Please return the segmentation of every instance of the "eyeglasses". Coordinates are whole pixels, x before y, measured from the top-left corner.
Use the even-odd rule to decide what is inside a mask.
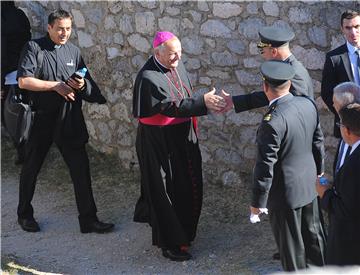
[[[336,126],[340,128],[343,127],[347,127],[345,125],[340,122],[336,122]]]

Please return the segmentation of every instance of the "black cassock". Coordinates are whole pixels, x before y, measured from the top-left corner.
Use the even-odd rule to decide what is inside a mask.
[[[135,208],[134,221],[149,223],[152,228],[152,235],[153,245],[160,247],[171,247],[183,245],[188,245],[194,240],[202,204],[203,187],[201,155],[196,134],[196,122],[194,116],[205,115],[207,111],[204,101],[203,96],[192,97],[191,85],[184,67],[181,61],[176,69],[169,70],[159,64],[154,57],[150,58],[138,74],[135,82],[133,100],[133,116],[139,119],[136,142],[136,147],[141,173],[141,194]]]

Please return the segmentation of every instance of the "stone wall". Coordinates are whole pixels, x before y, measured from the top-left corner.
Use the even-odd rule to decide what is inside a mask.
[[[81,48],[83,55],[92,75],[99,85],[108,101],[106,105],[85,104],[84,110],[87,120],[87,126],[91,137],[90,144],[99,151],[118,155],[124,167],[131,168],[137,167],[137,160],[134,146],[137,122],[131,116],[133,82],[137,72],[151,54],[152,38],[157,30],[170,30],[181,38],[183,49],[183,59],[196,91],[202,93],[214,86],[235,94],[245,94],[262,87],[259,69],[262,59],[257,50],[258,30],[263,25],[277,25],[292,29],[297,36],[291,44],[292,51],[308,70],[314,82],[316,101],[320,110],[322,127],[326,137],[327,159],[327,171],[330,172],[337,140],[332,137],[332,116],[325,106],[320,97],[321,72],[326,52],[344,42],[340,29],[340,15],[346,8],[359,9],[359,3],[355,1],[338,2],[322,1],[259,2],[255,1],[212,2],[208,1],[113,1],[109,2],[103,1],[26,1],[17,3],[27,14],[33,28],[33,37],[40,37],[46,30],[48,13],[55,8],[62,8],[71,12],[74,18],[73,34],[71,40]],[[199,118],[200,137],[205,179],[211,182],[220,182],[225,185],[242,184],[242,174],[252,172],[255,156],[255,137],[257,127],[262,118],[264,109],[236,114],[232,111],[224,115],[211,115]]]

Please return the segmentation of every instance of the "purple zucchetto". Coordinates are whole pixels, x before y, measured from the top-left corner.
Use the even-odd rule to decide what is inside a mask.
[[[176,37],[173,33],[165,31],[160,31],[162,32],[157,32],[154,38],[153,43],[153,48],[155,48],[162,44],[163,43],[175,37]]]

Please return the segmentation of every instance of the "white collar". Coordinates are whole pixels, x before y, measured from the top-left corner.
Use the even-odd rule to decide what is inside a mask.
[[[350,155],[360,144],[360,139],[354,143],[351,147]]]
[[[271,106],[274,102],[283,97],[289,94],[287,93],[285,94],[280,96],[274,99],[269,102],[269,106]]]
[[[348,51],[350,54],[354,54],[356,52],[354,51],[360,50],[360,48],[355,47],[352,45],[347,41],[346,43]]]
[[[155,55],[153,55],[154,58],[163,68],[170,69],[168,68],[159,61]]]

